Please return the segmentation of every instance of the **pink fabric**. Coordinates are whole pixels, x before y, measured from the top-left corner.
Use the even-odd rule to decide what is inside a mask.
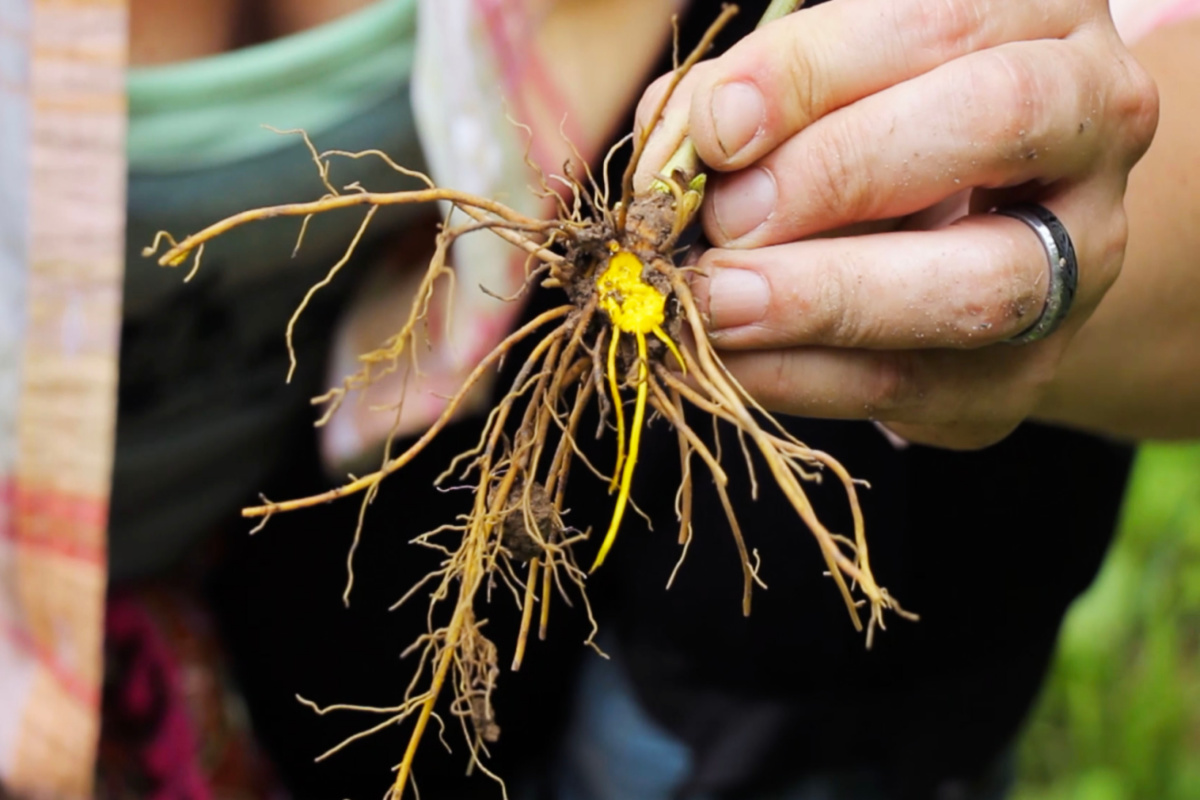
[[[1126,42],[1134,43],[1156,29],[1200,15],[1200,0],[1110,0],[1110,10],[1118,31]]]
[[[113,712],[125,719],[143,720],[155,729],[138,754],[142,771],[153,785],[145,800],[209,800],[212,796],[199,761],[199,746],[183,695],[181,669],[168,643],[160,633],[153,619],[133,598],[110,598],[106,616],[107,647],[113,650],[124,649],[131,653],[132,660],[115,691]]]
[[[1152,24],[1151,29],[1161,27],[1178,22],[1188,18],[1200,15],[1200,0],[1182,0],[1162,11]]]

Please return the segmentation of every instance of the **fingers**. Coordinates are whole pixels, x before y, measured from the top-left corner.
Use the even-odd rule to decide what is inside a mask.
[[[1039,316],[1047,290],[1048,262],[1038,238],[1021,222],[1004,216],[976,215],[939,231],[886,233],[838,239],[817,239],[752,250],[709,250],[700,261],[699,271],[707,277],[694,281],[698,301],[707,311],[715,344],[728,349],[770,348],[809,344],[876,349],[973,348],[1009,339],[1030,327]]]
[[[1089,184],[1063,188],[1044,201],[1075,236],[1081,279],[1073,308],[1061,330],[1037,343],[1011,347],[1003,342],[1026,329],[1044,308],[1049,263],[1036,233],[1017,220],[990,214],[971,215],[943,228],[798,242],[752,250],[710,250],[697,265],[708,277],[696,281],[696,296],[716,332],[712,335],[725,363],[749,392],[771,410],[806,416],[877,419],[911,441],[947,447],[979,447],[999,440],[1036,408],[1050,385],[1064,351],[1119,272],[1127,229],[1118,196]],[[747,319],[755,293],[746,282],[768,287],[760,317]]]
[[[746,37],[699,75],[691,99],[691,135],[704,162],[722,171],[746,167],[810,124],[834,110],[969,53],[1015,41],[1066,37],[1088,16],[1104,8],[1101,3],[1011,3],[1004,0],[916,0],[882,3],[872,0],[841,0],[785,17]]]
[[[1001,0],[841,0],[777,20],[692,72],[666,108],[659,147],[664,156],[688,134],[704,162],[724,174],[710,181],[703,219],[708,238],[720,248],[703,255],[695,290],[726,363],[752,394],[774,410],[812,416],[880,419],[909,439],[946,446],[975,447],[997,440],[1031,412],[1053,377],[1065,348],[1117,275],[1127,234],[1121,200],[1128,171],[1150,143],[1158,113],[1155,87],[1118,40],[1104,0],[1050,0],[1040,3],[1008,3]],[[1040,342],[1016,347],[1000,344],[1030,328],[1045,307],[1050,265],[1037,235],[1017,219],[980,213],[947,222],[967,208],[979,213],[1019,198],[1047,205],[1075,236],[1081,279],[1073,310],[1060,331]],[[843,231],[863,222],[898,229],[849,237]]]
[[[1045,302],[1050,265],[1040,239],[1026,224],[1006,216],[980,213],[937,222],[931,230],[902,230],[836,238],[818,238],[753,249],[709,249],[698,262],[694,290],[715,344],[727,350],[814,345],[871,349],[973,349],[1011,339],[1037,321]],[[1095,182],[1061,185],[1041,200],[1071,233],[1079,264],[1079,283],[1071,318],[1076,326],[1086,318],[1118,276],[1128,231],[1119,187]],[[953,204],[961,210],[964,197]]]
[[[1085,50],[1071,42],[1019,42],[972,54],[871,96],[816,121],[749,168],[716,180],[703,216],[710,240],[723,246],[750,247],[789,241],[853,222],[902,216],[924,209],[965,188],[1012,186],[1035,180],[1046,183],[1083,175],[1097,168],[1099,152],[1112,146],[1106,106],[1110,94],[1097,81]]]

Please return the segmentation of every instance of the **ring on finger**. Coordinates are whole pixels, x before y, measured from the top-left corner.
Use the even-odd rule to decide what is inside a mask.
[[[1020,220],[1034,231],[1044,248],[1049,264],[1049,276],[1047,296],[1038,319],[1027,329],[1007,340],[1011,344],[1026,344],[1044,339],[1056,330],[1070,311],[1078,287],[1078,261],[1072,240],[1066,228],[1056,215],[1044,206],[1036,203],[1020,203],[997,208],[993,213]]]

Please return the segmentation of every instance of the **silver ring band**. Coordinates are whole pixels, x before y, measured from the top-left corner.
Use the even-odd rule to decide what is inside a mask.
[[[1020,220],[1032,229],[1041,241],[1049,262],[1049,277],[1047,297],[1038,319],[1029,328],[1006,341],[1012,344],[1026,344],[1040,340],[1050,335],[1068,315],[1076,293],[1078,282],[1078,264],[1075,249],[1070,236],[1062,222],[1043,205],[1031,203],[1021,203],[995,209],[994,213]]]

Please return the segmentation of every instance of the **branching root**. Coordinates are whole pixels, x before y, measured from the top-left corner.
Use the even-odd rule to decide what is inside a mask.
[[[636,139],[618,203],[610,205],[609,191],[586,168],[540,179],[539,195],[555,201],[560,215],[549,221],[532,219],[500,203],[436,185],[429,177],[405,168],[380,151],[319,151],[302,131],[326,192],[319,200],[247,210],[177,241],[163,231],[145,253],[168,247],[157,259],[162,266],[181,266],[214,239],[239,226],[277,217],[300,218],[299,248],[309,221],[318,214],[366,208],[358,231],[325,278],[312,287],[286,327],[292,369],[291,335],[308,301],[347,265],[375,214],[382,206],[442,202],[452,207],[437,236],[433,254],[397,333],[360,358],[360,369],[313,402],[325,407],[317,425],[325,423],[348,395],[401,368],[418,375],[416,357],[438,284],[455,280],[449,257],[453,242],[468,234],[498,235],[527,254],[526,291],[536,284],[565,290],[567,302],[541,313],[509,335],[478,363],[427,430],[394,456],[390,444],[378,470],[317,495],[245,508],[244,515],[261,519],[358,494],[365,510],[384,480],[422,453],[461,409],[469,392],[520,345],[532,346],[505,395],[488,414],[476,446],[457,457],[437,481],[442,488],[470,488],[471,506],[459,519],[413,540],[438,555],[438,566],[397,601],[396,606],[426,595],[428,628],[406,652],[415,658],[414,675],[398,704],[382,708],[348,705],[322,706],[300,699],[317,713],[375,713],[381,720],[321,755],[322,760],[363,737],[400,724],[412,728],[392,786],[391,800],[400,800],[410,782],[417,751],[431,718],[444,728],[438,709],[458,721],[468,746],[469,768],[488,773],[483,760],[501,732],[492,701],[501,670],[498,650],[477,615],[495,588],[507,589],[522,612],[510,668],[519,669],[528,653],[531,632],[547,637],[552,597],[581,600],[596,631],[575,549],[590,536],[566,525],[565,488],[575,459],[607,481],[614,508],[590,570],[598,569],[614,546],[632,497],[642,435],[650,413],[676,430],[682,479],[675,501],[681,557],[669,580],[674,581],[693,537],[692,507],[696,470],[705,467],[724,509],[740,560],[743,612],[749,615],[754,588],[762,588],[757,551],[749,551],[729,493],[722,452],[689,424],[687,409],[734,429],[751,472],[762,467],[812,534],[855,628],[866,631],[868,647],[888,610],[912,619],[872,574],[856,483],[835,459],[796,440],[740,386],[711,345],[684,269],[673,262],[677,242],[703,197],[704,177],[689,146],[680,149],[645,193],[633,192],[633,169],[654,124]],[[421,181],[423,189],[374,193],[356,185],[339,190],[330,177],[331,158],[380,158],[394,170]],[[817,517],[803,487],[824,472],[835,475],[848,499],[855,528],[849,536],[831,532]],[[616,430],[613,469],[605,474],[584,457],[577,441],[585,410],[598,406],[602,430]],[[698,61],[734,10],[730,6],[677,69],[672,87]],[[347,597],[354,579],[351,551]]]

